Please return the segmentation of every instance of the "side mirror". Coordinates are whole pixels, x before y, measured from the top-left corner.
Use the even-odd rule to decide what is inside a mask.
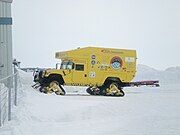
[[[73,62],[72,69],[76,68],[75,67],[75,64]]]

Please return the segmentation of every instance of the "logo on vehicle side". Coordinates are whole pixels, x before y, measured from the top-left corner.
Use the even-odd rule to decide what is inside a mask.
[[[116,56],[112,58],[110,62],[111,65],[113,69],[117,70],[121,68],[123,63],[121,58],[117,56]]]

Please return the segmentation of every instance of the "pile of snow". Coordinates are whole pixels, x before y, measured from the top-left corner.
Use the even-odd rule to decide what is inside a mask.
[[[22,70],[18,69],[19,76],[22,78],[20,80],[23,85],[32,85],[33,83],[33,72],[25,72]]]
[[[144,65],[138,65],[137,68],[137,72],[136,76],[134,80],[138,81],[145,80],[159,80],[161,84],[175,84],[180,83],[180,67],[171,67],[163,71],[159,70],[157,70],[148,66]]]

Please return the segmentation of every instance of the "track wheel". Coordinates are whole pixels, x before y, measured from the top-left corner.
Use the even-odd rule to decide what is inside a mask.
[[[86,90],[87,93],[91,95],[94,95],[94,93],[91,88],[93,87],[88,87]]]
[[[60,90],[55,92],[57,95],[65,95],[66,93],[62,86],[60,84],[59,86]]]
[[[48,87],[46,86],[41,86],[39,89],[40,92],[45,93],[47,94],[48,92]]]
[[[100,95],[100,89],[97,87],[90,87],[86,89],[86,92],[90,94],[91,95]]]
[[[110,83],[109,87],[106,88],[106,96],[124,96],[125,94],[124,93],[117,83],[113,82],[111,83]]]
[[[54,92],[58,95],[65,95],[65,91],[64,90],[59,84],[57,81],[53,81],[51,82],[50,83],[48,89],[49,92],[51,92],[49,93]]]

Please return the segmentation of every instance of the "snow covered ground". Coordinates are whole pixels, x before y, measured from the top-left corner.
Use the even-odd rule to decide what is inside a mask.
[[[26,73],[20,72],[21,80],[23,87],[19,92],[18,98],[19,96],[18,107],[13,107],[13,120],[7,123],[4,127],[0,128],[0,135],[86,135],[84,134],[91,135],[180,135],[180,84],[167,85],[163,85],[159,88],[152,87],[126,88],[124,90],[126,94],[125,97],[112,97],[94,96],[90,96],[84,92],[84,88],[70,87],[66,87],[68,94],[67,96],[58,96],[54,94],[50,94],[46,95],[31,88],[32,80],[32,76]],[[76,93],[84,93],[84,95],[79,95]]]

